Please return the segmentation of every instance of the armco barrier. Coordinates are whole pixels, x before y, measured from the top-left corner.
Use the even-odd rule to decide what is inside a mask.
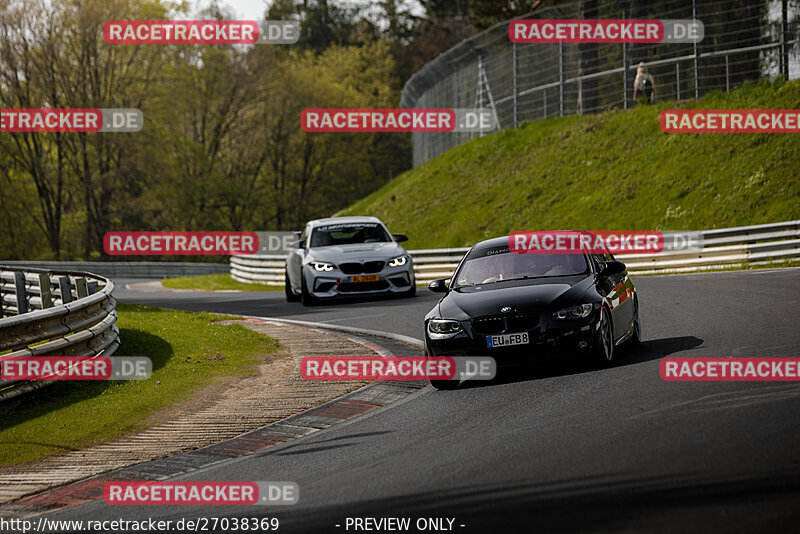
[[[158,279],[170,277],[195,276],[229,272],[229,265],[225,263],[162,262],[66,262],[46,261],[42,262],[32,261],[4,261],[3,265],[19,268],[29,268],[49,269],[63,271],[86,271],[110,278],[143,278]]]
[[[675,251],[654,255],[619,255],[616,259],[625,262],[631,274],[643,274],[698,271],[740,264],[746,262],[759,262],[773,259],[777,261],[800,257],[800,220],[777,223],[703,231],[703,250],[688,252]],[[264,283],[272,285],[284,285],[284,256],[280,255],[232,256],[230,272],[233,278],[243,283]],[[470,248],[409,250],[414,262],[415,277],[418,284],[425,284],[435,279],[450,277],[461,259]]]
[[[18,356],[81,356],[112,355],[119,346],[119,330],[116,324],[115,300],[112,294],[114,284],[107,278],[84,272],[55,271],[28,268],[22,269],[0,264],[0,354],[3,358]],[[3,380],[0,376],[0,401],[16,396],[25,389],[12,381]],[[42,381],[28,384],[27,390],[53,382]]]

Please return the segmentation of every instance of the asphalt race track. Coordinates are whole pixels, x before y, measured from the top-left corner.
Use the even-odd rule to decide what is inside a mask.
[[[703,383],[663,382],[658,375],[661,356],[724,356],[797,357],[800,326],[800,269],[788,269],[636,278],[645,341],[639,349],[626,351],[615,366],[601,370],[576,359],[482,385],[440,392],[427,387],[401,401],[299,440],[180,477],[185,480],[248,480],[297,481],[301,502],[291,507],[112,507],[98,501],[48,515],[51,519],[187,518],[233,516],[281,518],[280,532],[345,532],[346,517],[412,517],[454,517],[454,532],[797,532],[800,515],[800,384],[775,382]],[[315,321],[392,332],[421,338],[421,319],[439,297],[422,289],[416,298],[305,307],[284,302],[282,293],[133,293],[121,287],[116,294],[122,301],[171,307]]]

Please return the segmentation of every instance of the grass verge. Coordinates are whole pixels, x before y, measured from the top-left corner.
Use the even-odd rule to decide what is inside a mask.
[[[178,289],[226,290],[263,291],[283,291],[284,287],[264,284],[248,284],[239,282],[233,279],[230,274],[222,273],[215,274],[186,277],[169,278],[162,280],[162,285],[169,288]]]
[[[153,361],[153,374],[150,379],[141,381],[63,382],[52,385],[23,398],[20,405],[9,413],[3,414],[0,429],[0,466],[36,460],[53,454],[82,448],[142,429],[152,414],[188,399],[204,387],[224,377],[242,376],[254,372],[259,360],[255,357],[273,353],[278,346],[276,340],[238,325],[220,325],[220,316],[150,307],[117,304],[122,345],[116,355],[147,356]]]

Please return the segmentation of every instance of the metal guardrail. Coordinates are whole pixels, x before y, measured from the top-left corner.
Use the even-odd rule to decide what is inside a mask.
[[[703,250],[688,252],[680,251],[666,252],[655,255],[618,255],[617,259],[626,263],[631,274],[644,274],[699,271],[751,262],[782,261],[800,257],[800,220],[777,223],[702,231]],[[246,283],[265,283],[271,285],[284,285],[284,255],[231,256],[231,275],[235,280]],[[414,263],[415,276],[418,284],[425,284],[435,279],[450,277],[463,256],[470,248],[459,248],[410,250]]]
[[[56,271],[0,265],[0,357],[33,356],[81,356],[112,355],[119,347],[119,330],[116,324],[117,314],[115,308],[116,301],[112,295],[114,284],[110,279],[84,272]],[[21,393],[23,389],[18,382],[4,380],[0,376],[0,401],[9,399]],[[52,382],[43,381],[26,383],[28,390],[44,386]]]
[[[113,278],[140,278],[159,279],[171,277],[194,276],[229,272],[229,267],[227,263],[164,262],[89,262],[35,261],[4,261],[3,265],[19,268],[37,268],[62,271],[87,271],[101,276]]]

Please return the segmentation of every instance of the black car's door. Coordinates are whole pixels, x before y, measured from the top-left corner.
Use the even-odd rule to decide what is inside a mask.
[[[614,336],[616,341],[627,332],[632,322],[634,314],[634,300],[633,285],[626,271],[612,276],[598,276],[598,289],[607,299],[611,307]],[[614,257],[609,254],[597,254],[593,256],[599,271],[599,262],[606,261],[614,261]]]

